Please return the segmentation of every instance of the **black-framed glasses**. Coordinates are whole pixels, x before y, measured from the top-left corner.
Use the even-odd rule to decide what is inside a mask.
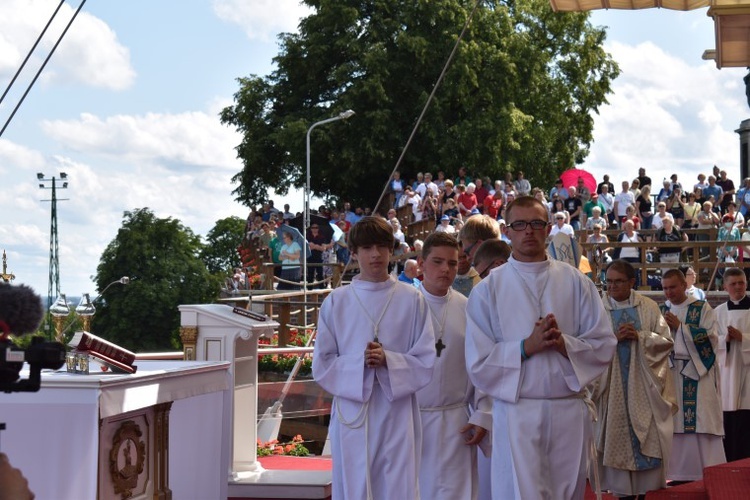
[[[534,230],[540,230],[545,229],[548,225],[547,221],[541,220],[533,220],[531,221],[515,221],[509,224],[509,227],[515,231],[524,231],[529,225]]]
[[[629,284],[631,280],[613,279],[607,279],[607,281],[606,282],[608,286],[623,286]]]
[[[472,249],[479,243],[479,240],[477,240],[467,247],[464,247],[463,249],[464,253],[468,256],[472,255],[471,254]]]

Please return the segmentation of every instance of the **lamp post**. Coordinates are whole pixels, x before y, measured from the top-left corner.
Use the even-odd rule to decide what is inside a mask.
[[[303,224],[303,236],[306,240],[308,230],[310,223],[310,193],[311,189],[310,184],[311,174],[310,164],[311,166],[310,156],[310,138],[312,130],[317,126],[341,120],[345,120],[356,114],[353,110],[347,110],[333,117],[313,123],[308,129],[306,137],[306,180],[304,197]],[[303,248],[301,254],[303,258],[303,282],[304,300],[306,303],[307,297],[307,256],[305,248]]]

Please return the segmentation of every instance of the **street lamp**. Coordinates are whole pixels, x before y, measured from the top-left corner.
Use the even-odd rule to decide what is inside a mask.
[[[306,238],[308,229],[310,224],[310,193],[311,189],[310,184],[311,173],[310,164],[310,138],[312,130],[317,126],[341,120],[345,120],[355,115],[354,111],[350,109],[340,113],[336,116],[313,123],[308,129],[306,137],[306,178],[303,218],[303,237]],[[301,253],[303,257],[303,275],[304,283],[303,288],[306,302],[307,286],[307,255],[304,247]]]

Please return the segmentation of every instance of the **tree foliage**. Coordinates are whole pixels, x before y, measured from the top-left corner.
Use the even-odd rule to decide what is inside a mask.
[[[173,218],[160,219],[147,208],[124,212],[123,223],[116,236],[102,254],[95,279],[99,291],[123,276],[130,276],[130,285],[116,285],[110,288],[97,305],[97,313],[92,324],[93,333],[127,348],[141,352],[167,350],[179,348],[180,304],[203,303],[212,302],[217,293],[218,283],[210,275],[199,255],[202,249],[201,238]]]
[[[246,221],[236,215],[216,221],[214,226],[206,236],[206,242],[201,253],[201,257],[210,273],[217,275],[225,275],[237,267],[241,267],[242,263],[238,249],[244,240]]]
[[[358,114],[349,120],[330,123],[313,130],[311,138],[312,191],[320,197],[342,197],[371,207],[377,200],[474,5],[473,0],[303,0],[316,11],[301,22],[298,34],[281,34],[280,52],[275,59],[277,68],[271,75],[240,78],[234,104],[221,111],[221,122],[237,127],[244,135],[237,151],[245,167],[233,179],[238,185],[234,193],[239,201],[251,206],[261,202],[270,186],[283,195],[290,186],[302,186],[305,180],[306,130],[315,122],[352,108]],[[592,140],[593,114],[606,99],[612,80],[620,73],[617,65],[603,49],[605,30],[593,27],[584,13],[553,13],[547,0],[482,1],[400,168],[407,177],[419,171],[442,169],[450,175],[463,165],[471,172],[500,178],[504,172],[522,169],[533,183],[547,184],[562,170],[584,160]]]

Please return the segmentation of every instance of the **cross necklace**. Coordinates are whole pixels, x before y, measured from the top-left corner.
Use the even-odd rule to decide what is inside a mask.
[[[534,294],[529,285],[521,275],[517,268],[513,265],[512,261],[508,263],[516,275],[530,299],[533,301],[536,299],[539,317],[540,321],[543,317],[543,313],[542,302],[544,294],[546,290],[550,275],[550,271],[548,268],[545,272],[546,276],[543,284],[541,288],[541,292],[537,295]]]
[[[442,350],[448,347],[443,343],[442,338],[444,334],[444,330],[450,303],[452,296],[452,289],[449,288],[445,305],[442,317],[442,321],[438,319],[430,305],[430,301],[426,300],[427,305],[434,322],[439,328],[437,339],[435,346],[437,354],[440,358]]]
[[[376,323],[369,313],[367,309],[359,297],[354,284],[351,285],[353,294],[359,304],[363,310],[366,316],[370,321],[373,327],[373,341],[380,344],[378,333],[379,329],[379,325],[387,310],[392,299],[397,286],[393,283],[386,302],[380,315]]]

